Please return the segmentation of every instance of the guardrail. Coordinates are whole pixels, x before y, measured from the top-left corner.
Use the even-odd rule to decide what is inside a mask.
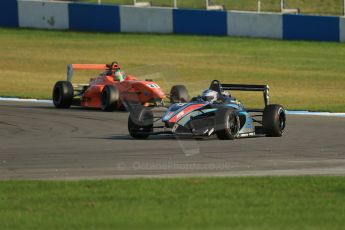
[[[231,11],[226,11],[179,9],[156,7],[143,7],[93,4],[31,0],[2,0],[0,4],[0,27],[7,27],[37,28],[50,29],[65,29],[82,31],[144,33],[157,33],[184,34],[251,37],[268,38],[291,40],[305,40],[345,42],[345,17],[326,16],[285,14],[277,13],[266,13]]]
[[[253,4],[249,1],[245,2],[248,4],[239,4],[240,1],[232,0],[167,0],[163,1],[155,0],[112,0],[95,0],[100,4],[104,3],[123,4],[132,4],[136,6],[168,6],[167,1],[171,3],[170,7],[176,8],[195,8],[195,3],[199,8],[201,2],[204,2],[203,7],[204,9],[213,10],[234,10],[255,11],[259,12],[263,11],[270,12],[293,13],[297,14],[301,12],[310,14],[331,15],[340,15],[345,16],[345,0],[341,0],[334,2],[326,2],[310,0],[307,2],[302,0],[298,1],[288,0],[275,0],[276,3],[268,0],[251,0]],[[256,9],[252,9],[255,3],[256,1]],[[240,5],[244,7],[237,8],[236,5]],[[75,0],[79,2],[83,2],[83,0]],[[93,0],[85,0],[87,3]],[[251,7],[246,7],[246,5],[251,5]],[[272,4],[274,5],[274,9],[272,9]],[[324,7],[324,14],[323,12]]]

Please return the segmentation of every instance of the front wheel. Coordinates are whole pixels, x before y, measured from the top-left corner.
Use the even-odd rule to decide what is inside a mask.
[[[239,132],[240,123],[238,115],[234,109],[229,108],[229,109],[219,109],[216,115],[216,134],[219,139],[224,140],[233,140],[238,136]]]
[[[144,139],[148,138],[151,132],[153,132],[153,115],[152,111],[146,108],[143,108],[138,111],[134,111],[130,113],[128,120],[128,129],[130,136],[131,136],[136,139]]]
[[[279,137],[283,135],[286,124],[286,116],[284,108],[280,105],[275,104],[271,104],[266,106],[263,113],[263,126],[264,132],[266,136],[275,137]]]

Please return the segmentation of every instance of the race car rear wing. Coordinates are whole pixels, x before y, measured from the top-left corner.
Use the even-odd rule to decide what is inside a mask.
[[[267,85],[262,85],[242,84],[222,84],[217,80],[213,80],[211,83],[210,89],[220,92],[223,90],[243,91],[261,91],[263,92],[264,102],[265,106],[269,104],[269,86]]]
[[[73,71],[76,70],[101,70],[105,71],[105,70],[109,69],[109,66],[105,64],[68,64],[67,67],[67,81],[71,81],[73,76]]]

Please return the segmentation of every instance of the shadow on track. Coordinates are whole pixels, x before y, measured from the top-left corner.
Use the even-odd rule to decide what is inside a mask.
[[[174,135],[153,135],[149,137],[146,139],[136,139],[132,137],[129,135],[112,135],[114,136],[104,137],[77,137],[79,138],[94,139],[113,140],[123,140],[142,141],[151,141],[168,140],[172,140],[177,141],[175,140],[182,141],[196,141],[200,142],[207,141],[227,141],[232,142],[232,141],[226,140],[219,140],[216,136],[204,137],[192,138],[194,137],[178,137]],[[251,137],[241,138],[234,140],[233,141],[236,141],[244,139],[253,139],[266,137],[263,135],[258,135]]]

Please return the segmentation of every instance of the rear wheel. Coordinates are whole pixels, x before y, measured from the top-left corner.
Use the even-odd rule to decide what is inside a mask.
[[[217,111],[216,120],[216,134],[219,139],[224,140],[233,140],[238,136],[240,124],[239,117],[235,110],[230,108],[228,109],[223,108],[225,109],[220,109]]]
[[[146,108],[143,108],[138,111],[131,112],[128,119],[128,129],[129,133],[133,138],[138,139],[144,139],[148,138],[151,132],[153,132],[153,115],[152,111]]]
[[[286,116],[284,108],[281,106],[276,104],[272,104],[266,106],[263,113],[263,125],[264,133],[268,136],[274,137],[278,137],[282,136],[285,128],[286,122]]]
[[[115,86],[111,85],[106,85],[103,90],[101,94],[101,109],[104,111],[114,111],[116,108],[117,110],[119,99],[119,92]]]
[[[53,102],[56,108],[68,108],[72,105],[73,101],[74,94],[74,90],[72,85],[71,82],[67,81],[58,81],[54,86],[52,96]]]
[[[189,96],[187,88],[183,85],[176,85],[172,87],[170,93],[170,101],[173,105],[173,103],[188,102],[189,100]]]

